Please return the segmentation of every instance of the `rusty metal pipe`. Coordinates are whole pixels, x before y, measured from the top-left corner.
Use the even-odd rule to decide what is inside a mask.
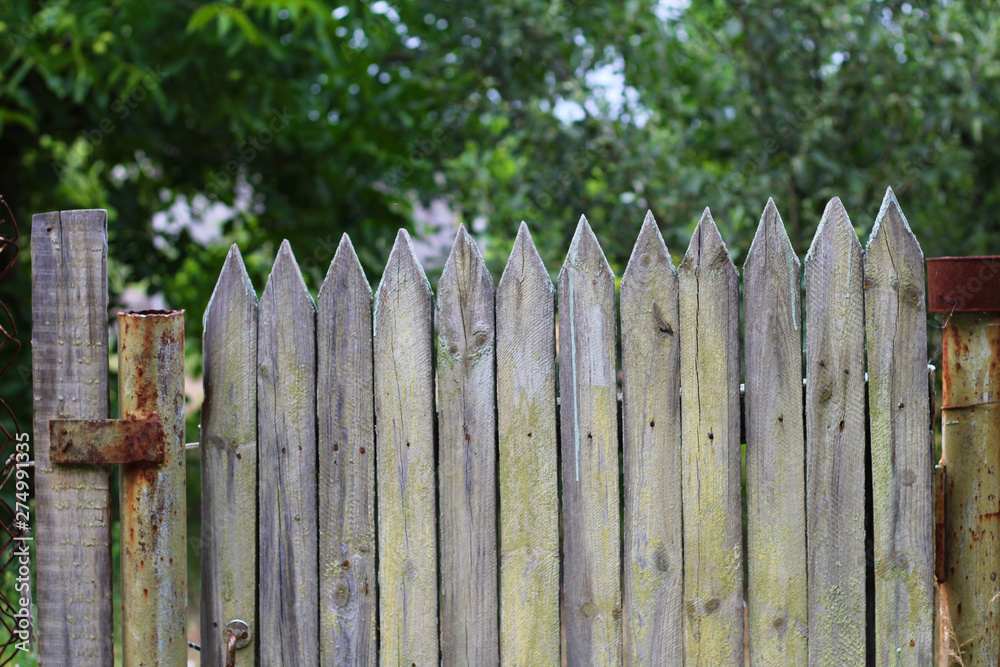
[[[946,470],[944,496],[944,547],[942,597],[947,606],[954,635],[939,655],[960,651],[965,666],[996,665],[1000,662],[1000,507],[1000,311],[1000,293],[981,287],[999,275],[1000,257],[928,260],[930,310],[947,313],[943,335],[942,392],[943,449],[942,463]],[[950,635],[943,631],[939,634],[946,639]]]
[[[165,434],[163,463],[125,463],[121,469],[122,604],[123,664],[127,667],[154,665],[186,665],[186,630],[187,582],[186,572],[185,437],[184,400],[184,311],[140,311],[119,313],[119,419],[143,419],[153,414],[159,414]]]

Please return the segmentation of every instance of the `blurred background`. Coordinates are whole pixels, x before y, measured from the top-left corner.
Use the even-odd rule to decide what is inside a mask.
[[[586,213],[618,277],[622,273],[646,210],[651,209],[677,262],[704,206],[710,206],[737,265],[741,266],[765,201],[773,196],[796,249],[804,255],[827,200],[839,195],[864,243],[887,185],[892,186],[927,256],[1000,253],[1000,14],[997,2],[789,1],[565,0],[319,2],[314,0],[138,0],[3,0],[0,4],[0,189],[21,226],[20,256],[0,286],[0,297],[11,312],[23,348],[0,388],[23,428],[31,423],[29,223],[34,212],[101,207],[109,212],[110,288],[113,307],[167,307],[187,310],[188,440],[198,440],[201,318],[230,243],[238,243],[259,294],[281,240],[288,237],[314,295],[343,233],[349,233],[374,286],[399,226],[412,230],[420,257],[434,285],[458,224],[468,225],[498,279],[521,219],[528,222],[545,263],[555,277],[578,218]],[[189,465],[191,600],[197,606],[198,465],[194,454]]]

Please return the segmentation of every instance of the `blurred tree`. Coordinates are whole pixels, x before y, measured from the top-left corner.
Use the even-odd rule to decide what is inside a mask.
[[[774,196],[798,251],[805,252],[826,201],[841,196],[864,242],[887,185],[893,185],[928,256],[996,251],[1000,228],[989,204],[996,200],[997,78],[1000,69],[996,53],[997,3],[872,1],[836,3],[808,2],[717,2],[696,4],[661,24],[663,31],[653,43],[626,54],[632,78],[656,116],[651,122],[671,129],[679,138],[654,171],[663,178],[653,188],[653,209],[690,219],[705,203],[717,208],[733,253],[740,259],[748,246],[763,201]]]
[[[489,266],[498,276],[519,220],[528,219],[550,271],[557,271],[577,217],[586,212],[620,275],[646,208],[652,208],[677,259],[703,206],[712,205],[736,261],[741,261],[765,199],[774,196],[798,250],[804,252],[827,198],[841,196],[860,231],[868,230],[886,185],[893,184],[928,254],[991,252],[997,243],[998,95],[997,2],[858,0],[838,3],[723,0],[602,3],[573,0],[351,2],[335,7],[312,0],[167,1],[5,0],[0,17],[0,183],[23,225],[33,211],[102,206],[111,212],[112,290],[137,282],[189,311],[190,341],[200,339],[200,319],[229,242],[239,241],[259,290],[279,239],[289,237],[315,289],[343,231],[350,233],[372,280],[377,279],[396,228],[410,223],[413,203],[444,197],[462,221],[486,221]],[[27,279],[0,286],[26,323]],[[217,232],[201,220],[223,220]]]
[[[198,3],[10,0],[0,15],[0,119],[0,181],[23,226],[34,211],[99,206],[109,210],[113,292],[137,282],[188,309],[193,341],[228,242],[239,241],[260,288],[279,239],[289,237],[315,288],[344,230],[350,233],[372,278],[377,278],[396,228],[408,224],[412,202],[446,195],[465,216],[488,215],[491,233],[503,237],[518,221],[506,217],[524,207],[536,180],[541,183],[573,154],[581,164],[549,192],[545,214],[567,209],[581,179],[600,167],[585,147],[608,122],[595,118],[565,125],[550,112],[556,97],[589,99],[581,73],[618,58],[613,46],[641,16],[603,3],[553,3],[523,0],[501,4],[469,2],[349,3],[335,8],[308,0]],[[220,238],[185,220],[225,218]],[[569,223],[557,225],[546,247],[552,257],[559,251]],[[487,197],[484,188],[507,188],[509,202]],[[23,279],[13,297],[26,297]],[[654,17],[646,11],[641,18],[652,27]]]

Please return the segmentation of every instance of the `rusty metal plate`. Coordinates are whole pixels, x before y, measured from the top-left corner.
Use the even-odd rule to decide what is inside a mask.
[[[165,456],[166,436],[162,421],[158,415],[154,414],[142,418],[133,416],[127,420],[90,420],[72,419],[50,420],[49,425],[51,447],[50,452],[50,462],[65,464],[114,464],[137,463],[163,463]]]
[[[927,259],[928,293],[928,312],[954,313],[959,312],[1000,311],[1000,256],[975,256],[971,257],[944,257]]]
[[[958,313],[948,319],[948,325],[943,329],[942,344],[942,409],[948,410],[1000,403],[1000,338],[1000,313]]]

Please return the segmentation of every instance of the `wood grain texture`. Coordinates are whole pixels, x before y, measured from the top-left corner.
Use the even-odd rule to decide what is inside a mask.
[[[748,609],[750,663],[754,666],[801,665],[807,663],[808,607],[805,528],[804,444],[801,289],[800,266],[773,201],[769,198],[744,265],[744,335],[746,360],[745,403],[746,417]]]
[[[568,665],[618,664],[622,660],[620,555],[619,474],[617,413],[615,285],[612,271],[586,219],[581,217],[559,277],[559,341],[564,571],[562,597],[563,657]]]
[[[679,269],[681,337],[682,441],[684,548],[684,583],[686,662],[696,665],[743,664],[744,635],[739,380],[739,309],[738,274],[708,209],[704,211]]]
[[[923,254],[890,188],[886,193],[864,254],[864,295],[868,374],[874,530],[875,586],[875,652],[877,665],[930,665],[933,658],[933,548],[934,532],[933,507],[933,450],[928,445],[929,416],[926,385],[927,365],[926,314]]]
[[[623,404],[624,500],[624,569],[623,592],[624,664],[629,665],[683,665],[682,588],[680,362],[678,303],[678,279],[666,247],[651,213],[647,214],[620,284]]]
[[[109,466],[53,466],[49,460],[49,420],[59,418],[108,418],[108,334],[107,213],[101,209],[44,213],[34,216],[31,232],[32,284],[32,340],[36,525],[36,590],[39,665],[113,665],[111,525]]]
[[[258,496],[259,524],[259,664],[268,666],[313,664],[319,652],[317,574],[316,364],[315,305],[307,290],[287,240],[281,246],[260,301],[259,312],[257,369],[259,425]]]
[[[377,656],[377,580],[375,538],[375,471],[372,328],[372,291],[348,236],[343,235],[318,296],[317,337],[317,412],[318,434],[320,665],[376,665]]]
[[[558,461],[555,388],[554,287],[523,221],[496,291],[496,319],[497,409],[499,441],[500,527],[500,625],[501,659],[504,665],[555,665],[560,663],[559,583],[560,579]]]
[[[380,663],[423,666],[439,664],[434,431],[434,393],[432,328],[433,298],[429,283],[413,252],[407,232],[400,229],[376,294],[374,317],[374,374],[377,433],[376,475],[378,492]]]
[[[440,279],[436,304],[438,411],[439,538],[441,546],[441,655],[445,665],[497,665],[499,660],[498,615],[497,506],[495,384],[495,289],[476,243],[461,224]]]
[[[225,624],[232,619],[242,619],[256,630],[257,548],[257,297],[235,243],[229,252],[203,319],[203,359],[205,396],[201,416],[201,660],[204,667],[222,667],[225,663]],[[255,665],[256,642],[239,651],[240,664]]]
[[[805,261],[806,303],[806,359],[807,523],[809,614],[809,664],[817,666],[835,664],[864,664],[866,651],[865,548],[865,481],[864,344],[861,246],[845,210],[838,197],[828,203]]]

